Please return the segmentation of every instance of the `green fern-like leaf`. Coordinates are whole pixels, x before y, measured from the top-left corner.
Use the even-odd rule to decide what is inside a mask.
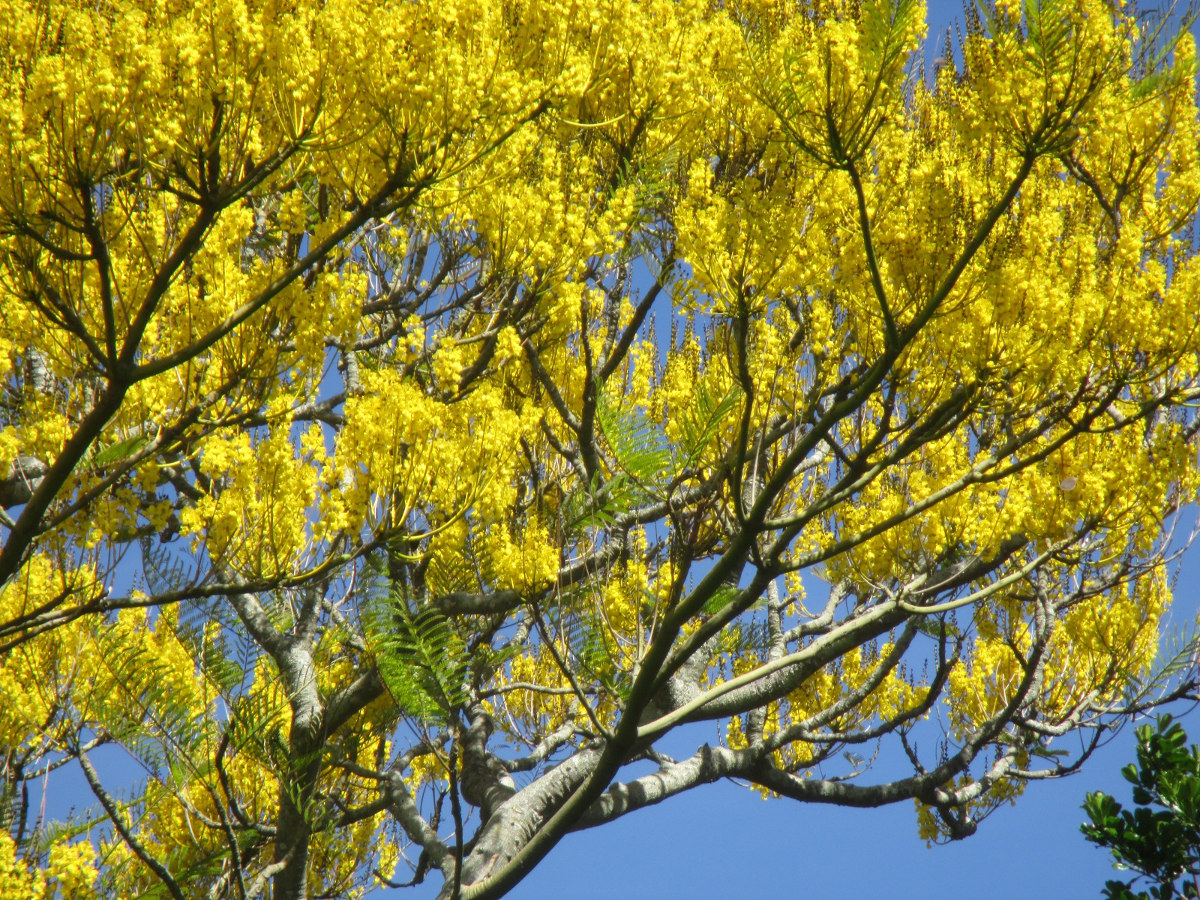
[[[1167,640],[1167,646],[1160,650],[1158,662],[1147,673],[1139,674],[1127,671],[1121,673],[1124,684],[1124,703],[1130,706],[1139,706],[1153,702],[1167,693],[1192,672],[1200,655],[1200,631],[1192,631],[1170,635]]]
[[[447,618],[432,607],[413,611],[403,597],[394,592],[375,600],[364,612],[363,623],[379,674],[401,712],[426,724],[448,722],[467,701],[467,681],[471,658],[464,642]]]
[[[643,411],[638,408],[622,409],[617,399],[604,392],[598,400],[596,416],[618,469],[640,488],[651,494],[662,489],[664,478],[669,472],[672,456],[665,434],[647,419]]]
[[[248,675],[252,670],[242,665],[232,655],[227,632],[223,627],[211,628],[201,639],[197,654],[201,673],[207,680],[216,685],[223,696],[228,697],[246,685]]]
[[[20,781],[5,779],[0,785],[0,832],[12,834],[15,824],[19,821],[22,807],[22,798],[20,788]]]
[[[727,417],[738,408],[741,395],[740,389],[736,385],[719,398],[703,383],[696,386],[692,407],[679,412],[678,420],[681,427],[681,443],[675,470],[680,473],[692,467],[700,458],[716,436]]]
[[[580,612],[575,603],[565,603],[547,613],[549,633],[554,637],[562,655],[577,672],[585,675],[584,681],[595,681],[621,699],[626,699],[632,683],[631,675],[624,670],[610,636],[607,625],[600,616],[589,612]]]
[[[191,649],[200,663],[202,672],[228,700],[244,686],[262,651],[246,632],[232,607],[223,597],[183,600],[178,607],[178,621],[174,627],[178,638]],[[142,538],[141,545],[144,575],[149,592],[157,594],[182,589],[195,582],[196,573],[186,559],[173,553],[170,548],[150,538]]]
[[[869,58],[874,60],[880,73],[887,73],[902,61],[904,50],[903,36],[908,33],[923,13],[923,6],[915,0],[877,0],[873,2],[864,3],[862,8],[863,26]]]
[[[150,537],[142,537],[139,542],[142,553],[143,571],[149,593],[156,594],[180,590],[193,583],[196,574],[193,561],[186,557],[175,555],[169,546],[162,544]]]
[[[112,444],[99,450],[92,458],[91,463],[94,468],[103,468],[126,459],[134,455],[149,443],[149,437],[139,436]]]
[[[478,589],[479,585],[473,573],[473,566],[469,564],[475,559],[470,553],[470,540],[464,551],[468,558],[456,558],[446,555],[435,555],[430,559],[425,575],[425,584],[429,596],[439,596],[459,591],[472,592]]]
[[[604,489],[600,490],[600,480],[598,475],[587,488],[574,490],[568,496],[564,504],[564,517],[568,530],[574,531],[580,528],[587,529],[603,529],[613,525],[617,514],[623,509],[632,505],[628,500],[628,493],[625,476],[618,474],[609,480]]]
[[[751,621],[737,623],[722,632],[718,648],[719,652],[727,653],[735,657],[751,655],[760,655],[766,652],[769,645],[769,634],[766,624],[762,622]]]
[[[736,597],[740,592],[736,587],[729,585],[722,585],[715,590],[712,595],[706,602],[703,607],[703,613],[707,615],[714,615],[723,608]]]
[[[801,57],[809,55],[811,44],[823,41],[823,14],[811,10],[799,14],[809,17],[807,39],[776,41],[773,27],[762,28],[757,21],[744,22],[744,30],[755,73],[754,82],[746,85],[775,113],[789,140],[801,151],[825,164],[839,167],[863,154],[886,117],[880,100],[890,89],[900,88],[907,51],[906,37],[924,9],[916,0],[865,0],[852,8],[863,33],[861,64],[865,75],[852,102],[830,105],[830,84],[811,77]],[[836,123],[836,141],[829,126]]]
[[[102,649],[100,656],[105,661],[116,688],[92,695],[89,702],[89,711],[95,723],[96,730],[109,735],[118,742],[156,779],[169,783],[175,766],[196,767],[195,761],[204,757],[203,744],[208,735],[208,719],[203,715],[197,716],[186,700],[172,691],[171,671],[149,648],[136,652],[103,652],[104,638],[100,638]]]
[[[1071,38],[1070,9],[1062,0],[1026,0],[1025,13],[1028,44],[1038,58],[1049,62],[1061,59],[1065,53],[1069,53],[1068,43]]]
[[[672,469],[672,450],[663,431],[647,419],[643,411],[637,408],[622,409],[619,399],[604,393],[598,398],[596,416],[613,469],[603,482],[598,474],[590,485],[572,492],[566,500],[564,518],[568,528],[606,528],[614,522],[616,516],[650,500],[664,495],[669,486]]]
[[[1195,61],[1185,67],[1174,57],[1180,40],[1193,30],[1200,15],[1200,6],[1190,3],[1181,11],[1177,11],[1178,3],[1170,3],[1164,8],[1139,15],[1139,29],[1133,47],[1134,62],[1130,93],[1133,100],[1139,102],[1153,99],[1174,88],[1182,82],[1191,82],[1196,74]]]
[[[268,691],[255,694],[248,693],[239,697],[230,705],[225,734],[230,748],[228,755],[245,754],[258,762],[269,766],[273,759],[271,751],[274,745],[281,744],[288,722],[288,710],[286,704]]]

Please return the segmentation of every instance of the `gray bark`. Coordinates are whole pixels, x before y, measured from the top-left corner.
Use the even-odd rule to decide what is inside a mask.
[[[513,858],[538,832],[543,824],[590,774],[602,755],[600,746],[582,749],[500,805],[480,829],[473,847],[464,860],[462,868],[462,883],[464,887],[482,881]],[[449,883],[439,896],[440,900],[448,900],[451,887]]]
[[[42,481],[49,467],[38,459],[28,456],[19,456],[13,463],[7,476],[0,480],[0,508],[5,509],[24,504],[29,501]]]
[[[307,874],[314,813],[312,805],[321,764],[320,752],[325,740],[324,711],[319,694],[311,648],[306,642],[295,641],[275,657],[292,707],[292,722],[289,736],[288,771],[281,780],[275,862],[283,866],[274,878],[274,896],[280,900],[298,900],[307,896]]]

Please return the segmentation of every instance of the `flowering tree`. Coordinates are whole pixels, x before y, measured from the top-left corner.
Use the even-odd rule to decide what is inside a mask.
[[[914,801],[927,839],[959,838],[1031,780],[1074,771],[1110,727],[1165,696],[1190,690],[1190,673],[1156,659],[1174,511],[1196,497],[1200,342],[1193,229],[1200,192],[1192,43],[1103,0],[1002,2],[968,22],[958,60],[918,69],[925,11],[913,0],[802,3],[292,0],[13,2],[0,6],[0,536],[0,894],[325,897],[438,876],[448,897],[500,897],[563,838],[721,778],[736,778],[773,797],[864,807]],[[74,819],[37,821],[29,789],[68,767],[83,772],[96,806]],[[693,722],[719,722],[725,740],[673,759],[658,739]],[[909,774],[881,781],[866,760],[890,757]],[[651,776],[625,777],[635,760],[658,766]]]

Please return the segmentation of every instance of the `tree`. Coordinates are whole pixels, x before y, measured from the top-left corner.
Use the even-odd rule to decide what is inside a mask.
[[[1192,686],[1184,662],[1156,662],[1175,511],[1196,497],[1200,346],[1194,230],[1200,187],[1191,39],[1102,0],[1002,2],[969,18],[957,60],[922,69],[923,7],[913,0],[803,3],[301,0],[90,4],[20,0],[0,8],[0,473],[0,745],[4,748],[2,885],[75,894],[296,898],[440,876],[445,897],[501,897],[569,831],[593,827],[723,777],[776,797],[862,807],[914,801],[927,839],[959,839],[1032,780],[1072,773],[1115,724]],[[31,820],[31,788],[67,766],[83,771],[96,808],[61,822]],[[724,741],[672,759],[659,740],[693,722],[722,722]],[[130,785],[115,757],[136,761],[145,777]],[[1069,756],[1054,741],[1082,734]]]
[[[1133,882],[1107,881],[1105,896],[1112,898],[1167,898],[1200,896],[1200,752],[1195,745],[1184,747],[1188,737],[1180,724],[1164,713],[1153,727],[1146,725],[1137,728],[1137,763],[1122,768],[1122,774],[1133,786],[1133,801],[1138,809],[1130,812],[1111,796],[1102,792],[1089,793],[1083,806],[1091,823],[1080,826],[1087,839],[1101,847],[1110,848],[1118,868],[1131,869],[1154,883],[1149,892],[1133,894]]]

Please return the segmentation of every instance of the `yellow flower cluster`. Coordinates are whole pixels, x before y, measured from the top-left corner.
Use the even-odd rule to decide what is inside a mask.
[[[13,900],[80,900],[93,896],[97,873],[95,852],[88,842],[52,844],[45,867],[28,864],[18,857],[16,844],[6,832],[0,832],[0,895]]]

